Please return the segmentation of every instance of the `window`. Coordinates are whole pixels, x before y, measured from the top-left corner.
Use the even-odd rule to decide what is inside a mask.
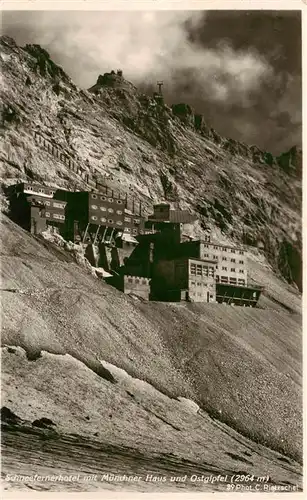
[[[142,284],[146,284],[146,280],[144,278],[142,281]]]
[[[231,259],[231,262],[235,263],[237,261],[235,259]]]
[[[48,206],[50,206],[50,201],[46,201],[45,204]]]
[[[59,214],[54,213],[53,216],[53,218],[57,219],[61,218],[59,216]]]
[[[132,278],[128,278],[128,282],[131,283],[132,283],[133,279],[132,281]]]
[[[137,229],[133,229],[133,231],[132,231],[135,236],[137,233]]]
[[[231,272],[235,272],[236,271],[235,268],[231,268]]]
[[[110,220],[109,218],[108,223],[113,224],[114,222],[111,218]]]
[[[230,277],[230,282],[232,283],[236,283],[237,279],[236,281],[236,278]]]
[[[239,254],[244,255],[244,251],[240,250],[239,253]]]
[[[219,275],[216,275],[216,281],[219,282]]]
[[[197,275],[200,276],[202,275],[202,266],[201,265],[197,265],[197,269],[196,267],[197,271]]]
[[[131,222],[131,218],[129,217],[125,217],[124,220],[126,222]]]
[[[91,205],[91,208],[95,210],[98,208],[97,205]]]
[[[209,254],[204,254],[204,257],[209,257]]]
[[[131,231],[131,229],[127,227],[126,226],[125,231],[130,233]]]
[[[226,257],[222,257],[223,262],[224,261],[227,261],[227,258]]]
[[[43,189],[39,189],[40,194],[41,193],[44,193],[44,190]]]
[[[60,203],[58,203],[54,202],[53,205],[55,208],[59,208],[63,209],[65,207]]]
[[[218,246],[214,246],[214,249],[218,250],[220,248]]]
[[[210,294],[210,298],[213,298],[213,296],[214,295]]]
[[[202,285],[201,282],[197,282],[197,286],[201,286]]]
[[[110,213],[114,213],[114,212],[113,208],[108,208],[108,212]]]
[[[225,252],[227,252],[227,248],[224,247],[223,250]]]
[[[237,252],[233,249],[231,249],[231,253],[235,253]]]
[[[113,198],[108,198],[108,200],[111,204],[112,203],[114,202]]]
[[[226,276],[221,276],[221,281],[224,282],[228,282],[228,277]]]
[[[122,221],[117,221],[116,224],[118,225],[122,225]]]
[[[101,196],[100,199],[102,201],[106,201],[106,197],[105,196]]]
[[[136,284],[139,284],[139,279],[136,278],[135,281]]]
[[[140,219],[134,219],[134,223],[139,224],[140,224]]]
[[[122,204],[122,201],[121,200],[117,200],[118,205],[119,204]]]
[[[190,271],[192,275],[196,275],[196,264],[191,264],[190,269]]]
[[[118,215],[122,215],[122,211],[121,210],[117,210],[116,212]]]
[[[239,279],[238,282],[239,285],[245,285],[245,280],[241,279]]]
[[[244,272],[245,271],[241,269],[240,268],[239,273],[243,274]]]
[[[97,220],[97,216],[92,216],[91,219],[96,220]]]
[[[218,269],[218,265],[216,265],[216,269]]]
[[[50,213],[49,212],[45,212],[45,216],[48,217],[50,217]]]
[[[97,198],[97,195],[93,194],[92,193],[92,198],[95,199]]]
[[[244,264],[244,261],[242,260],[239,261],[240,264]]]
[[[105,212],[107,210],[106,207],[102,206],[101,205],[100,210]]]
[[[101,217],[103,218],[100,218],[101,223],[102,222],[106,222],[106,218],[105,217]]]
[[[222,270],[227,271],[227,267],[222,267]]]

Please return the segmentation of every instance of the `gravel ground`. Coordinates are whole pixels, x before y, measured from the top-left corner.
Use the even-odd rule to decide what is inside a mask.
[[[246,309],[215,305],[145,303],[123,295],[88,274],[63,251],[45,245],[4,218],[2,222],[3,246],[3,297],[2,368],[3,404],[29,423],[40,417],[50,417],[64,436],[71,433],[114,445],[136,448],[151,455],[157,453],[172,454],[195,463],[209,463],[219,470],[237,470],[262,475],[269,469],[276,482],[289,478],[283,464],[292,463],[297,475],[301,459],[302,429],[301,400],[301,328],[299,315],[286,309],[281,305],[291,291],[287,287],[284,298],[280,296],[283,284],[279,284],[274,301],[274,286],[262,304],[262,309]],[[246,439],[258,451],[251,461],[248,455],[245,461],[229,456],[244,457],[238,442]],[[15,460],[11,450],[19,447],[18,440],[10,443],[4,455],[7,464]],[[200,407],[201,414],[179,401],[177,397],[187,397]],[[293,290],[293,302],[299,308],[299,298]],[[29,457],[28,467],[36,467]]]

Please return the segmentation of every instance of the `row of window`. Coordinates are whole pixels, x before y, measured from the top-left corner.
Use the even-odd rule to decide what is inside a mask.
[[[94,210],[98,210],[96,209],[100,208],[100,210],[106,212],[106,211],[110,213],[114,213],[114,212],[119,215],[122,215],[123,213],[123,211],[121,210],[116,210],[116,211],[112,208],[108,208],[104,206],[97,207],[99,206],[96,205],[91,205],[91,208]]]
[[[206,292],[204,295],[202,292],[190,291],[189,293],[191,297],[193,296],[198,297],[196,296],[201,297],[206,295]],[[214,297],[213,294],[211,294],[209,295],[211,299]]]
[[[53,216],[54,219],[65,220],[65,215],[59,214],[54,213]],[[45,212],[45,216],[48,217],[50,217],[50,212]]]
[[[137,284],[141,283],[143,284],[147,284],[147,283],[146,279],[143,279],[141,280],[137,278],[134,281],[132,278],[128,278],[128,282],[131,283],[135,282],[133,283]]]
[[[64,209],[65,207],[65,205],[60,203],[54,202],[53,203],[53,207],[56,208]],[[45,201],[45,205],[48,206],[52,205],[51,204],[51,202],[49,201]]]
[[[120,210],[114,210],[112,207],[108,208],[104,206],[100,206],[100,210],[106,212],[106,211],[109,213],[115,213],[118,215],[122,215],[124,211]],[[127,216],[125,216],[124,219],[125,222],[129,222],[129,224],[132,220],[132,218]],[[140,224],[140,219],[136,218],[132,221],[136,224]],[[98,206],[96,205],[91,205],[91,208],[95,210],[99,209],[98,208]]]
[[[119,220],[117,221],[112,220],[114,219],[108,219],[108,220],[104,217],[99,218],[100,222],[108,222],[110,224],[115,224],[115,223],[120,226],[123,225],[123,222]],[[92,216],[91,219],[96,221],[97,219],[98,221],[98,217],[96,216]]]
[[[99,220],[99,222],[104,223],[113,224],[111,225],[115,224],[119,226],[123,226],[123,222],[119,220],[120,221],[115,221],[112,219],[107,219],[103,217],[102,216]],[[131,233],[135,235],[139,232],[138,231],[135,227],[131,231],[131,228],[125,227],[125,232],[127,232]],[[98,218],[99,217],[95,216],[91,216],[91,219],[97,222]]]
[[[216,279],[217,282],[221,281],[221,283],[227,284],[225,283],[234,284],[245,285],[245,280],[239,278],[238,280],[235,278],[230,277],[230,278],[227,276],[223,276],[219,277],[217,274]]]
[[[204,254],[204,258],[210,258],[213,260],[218,260],[218,256],[214,255],[210,256],[209,254]],[[235,263],[236,263],[236,259],[232,258],[231,257],[230,262]],[[244,265],[244,261],[243,260],[239,260],[238,263]],[[222,261],[226,261],[228,260],[227,257],[222,257]]]
[[[233,258],[229,260],[231,261],[229,262],[236,263],[236,259]],[[223,262],[224,261],[227,261],[228,260],[227,257],[222,257]],[[243,260],[239,260],[238,263],[240,264],[244,264],[244,261]]]
[[[27,186],[23,189],[26,191],[32,191],[36,193],[48,194],[49,195],[54,195],[55,191],[48,191],[41,188],[38,189],[32,186]]]
[[[198,265],[191,263],[190,266],[190,271],[191,275],[204,276],[213,276],[214,272],[214,268],[213,266],[209,266],[197,264]]]
[[[191,285],[198,286],[204,286],[209,288],[213,288],[213,284],[205,284],[201,282],[196,282],[192,281],[191,284]]]
[[[94,194],[93,194],[90,196],[94,199],[100,198],[101,201],[107,201],[111,203],[113,203],[115,202],[122,205],[125,202],[122,200],[115,200],[111,197],[109,198],[105,196],[102,196],[98,197],[98,195]]]
[[[229,269],[225,266],[223,266],[222,269],[223,271],[227,271]],[[230,272],[236,272],[236,268],[230,268]],[[244,274],[244,270],[243,269],[239,269],[239,273],[242,274]]]

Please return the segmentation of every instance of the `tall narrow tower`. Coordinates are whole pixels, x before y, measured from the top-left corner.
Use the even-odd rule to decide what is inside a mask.
[[[163,81],[158,81],[157,83],[160,95],[162,95],[162,91]]]

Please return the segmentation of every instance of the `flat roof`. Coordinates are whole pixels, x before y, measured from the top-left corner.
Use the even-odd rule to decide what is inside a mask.
[[[193,257],[181,256],[183,257],[168,258],[170,259],[164,258],[166,259],[159,259],[159,261],[176,261],[180,260],[183,261],[187,261],[191,260],[200,262],[211,263],[216,264],[217,262],[216,260],[206,259],[195,258]]]
[[[240,285],[236,284],[226,283],[217,282],[216,284],[217,286],[221,286],[232,287],[240,289],[247,289],[255,291],[263,291],[265,287],[263,287],[259,285]]]
[[[236,250],[243,250],[244,252],[244,248],[242,247],[236,246],[232,246],[219,243],[210,241],[202,240],[198,240],[202,243],[204,243],[213,246],[220,246],[218,247],[228,248]]]
[[[228,248],[236,250],[244,251],[244,247],[226,245],[219,243],[201,239],[194,239],[196,240],[185,241],[180,244],[184,244],[201,243],[208,245],[214,246],[218,246],[224,248]]]

